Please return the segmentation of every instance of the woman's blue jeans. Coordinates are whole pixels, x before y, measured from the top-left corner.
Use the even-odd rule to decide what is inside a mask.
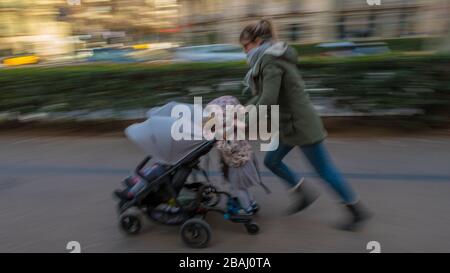
[[[322,179],[326,181],[338,194],[343,200],[347,204],[356,202],[357,200],[356,196],[351,187],[333,163],[327,150],[322,140],[322,142],[310,145],[299,146],[303,153]],[[295,186],[301,178],[282,162],[283,159],[295,146],[288,145],[280,142],[278,147],[276,150],[268,152],[265,157],[264,162],[265,166],[276,175],[281,178],[291,186]]]

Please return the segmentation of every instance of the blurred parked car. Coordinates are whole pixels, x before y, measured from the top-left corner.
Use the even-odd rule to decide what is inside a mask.
[[[92,55],[86,59],[88,60],[86,61],[95,62],[133,62],[137,61],[130,56],[130,55],[134,50],[131,48],[96,48],[92,50]]]
[[[174,55],[176,61],[199,62],[209,62],[232,61],[242,61],[246,59],[246,56],[241,47],[236,45],[228,44],[214,44],[212,45],[206,45],[185,47],[181,47],[175,50],[175,57]]]
[[[372,43],[361,43],[357,44],[357,46],[354,50],[355,54],[363,55],[367,55],[382,54],[387,53],[391,51],[387,44],[383,42],[374,42]]]
[[[129,56],[138,62],[159,62],[157,61],[166,62],[171,62],[173,58],[173,52],[169,49],[147,49],[145,50],[136,50],[133,52],[129,54]]]
[[[94,51],[91,49],[80,49],[75,52],[75,59],[80,60],[89,58],[93,56],[94,55]]]
[[[1,61],[4,66],[15,66],[26,65],[35,64],[39,63],[40,59],[37,55],[31,54],[27,54],[23,55],[19,55],[17,56],[7,57],[5,58]]]
[[[165,47],[158,44],[143,44],[141,45],[134,45],[126,47],[118,48],[99,48],[93,49],[89,56],[87,57],[87,61],[94,62],[108,62],[129,63],[140,62],[163,61],[167,61],[173,59],[173,54],[170,47],[166,45]]]
[[[322,49],[323,51],[320,55],[327,56],[364,56],[368,55],[381,54],[385,53],[390,52],[390,50],[386,43],[381,42],[367,43],[342,42],[337,42],[335,43],[323,43],[316,46]]]

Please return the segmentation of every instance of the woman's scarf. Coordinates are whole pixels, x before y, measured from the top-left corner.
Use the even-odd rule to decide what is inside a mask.
[[[267,41],[256,47],[254,48],[247,53],[247,62],[250,66],[250,69],[246,75],[244,81],[244,86],[246,87],[244,90],[244,94],[248,93],[249,90],[253,96],[257,94],[256,90],[253,79],[252,79],[255,75],[256,70],[255,69],[261,58],[264,54],[266,50],[272,46],[272,42],[271,41]]]
[[[257,69],[259,63],[263,55],[267,54],[279,57],[283,55],[287,51],[288,47],[287,43],[283,42],[266,41],[266,42],[248,52],[247,55],[247,61],[251,68],[246,75],[244,80],[244,84],[245,88],[243,93],[247,95],[249,90],[253,96],[257,95],[257,92],[253,78],[257,76],[259,71]]]

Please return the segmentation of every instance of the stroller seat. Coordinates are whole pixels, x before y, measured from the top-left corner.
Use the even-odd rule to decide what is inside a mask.
[[[146,168],[142,171],[142,175],[146,178],[147,182],[149,182],[153,181],[161,175],[170,167],[165,165],[159,164],[154,164],[151,168]],[[138,174],[134,174],[129,176],[124,179],[124,182],[127,187],[132,187],[138,183],[143,180]]]

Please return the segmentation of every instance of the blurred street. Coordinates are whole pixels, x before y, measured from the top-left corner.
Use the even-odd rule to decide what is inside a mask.
[[[70,252],[69,242],[79,242],[82,252],[368,252],[368,242],[379,242],[382,252],[450,252],[450,94],[450,0],[285,0],[281,1],[249,0],[0,0],[0,252]],[[227,222],[222,215],[210,214],[206,219],[212,229],[212,239],[206,249],[196,250],[187,247],[181,240],[178,226],[163,226],[146,220],[140,234],[130,237],[120,230],[114,190],[121,188],[124,178],[129,176],[146,155],[124,137],[123,129],[136,122],[146,120],[156,107],[186,103],[191,104],[200,99],[202,107],[222,96],[233,96],[243,105],[265,103],[280,106],[281,127],[288,130],[291,123],[299,141],[313,143],[306,138],[316,135],[317,121],[307,99],[323,119],[330,136],[326,141],[335,162],[375,216],[362,231],[354,233],[339,231],[335,227],[345,217],[346,210],[326,184],[322,183],[298,150],[290,153],[284,161],[302,176],[315,182],[323,194],[311,208],[294,216],[284,215],[290,203],[287,187],[262,165],[265,153],[259,152],[259,143],[253,143],[262,169],[261,176],[272,192],[269,196],[258,186],[251,189],[262,209],[255,219],[261,229],[259,235],[248,235],[244,225]],[[141,138],[152,154],[158,149],[172,156],[180,154],[168,133],[169,118],[145,128]],[[227,190],[229,185],[222,181],[217,152],[213,150],[208,156],[212,163],[209,172],[214,186]],[[279,63],[275,78],[268,74],[266,55],[272,55],[268,61]],[[177,210],[170,201],[164,200],[170,209]]]
[[[369,241],[380,241],[382,252],[448,252],[450,248],[450,215],[448,211],[450,204],[450,133],[439,135],[396,137],[331,137],[327,143],[336,162],[376,216],[365,229],[355,234],[334,229],[333,225],[342,218],[343,213],[333,195],[316,178],[299,151],[294,151],[285,159],[288,164],[323,188],[322,195],[314,205],[303,213],[289,217],[282,215],[289,204],[286,190],[281,182],[264,168],[262,173],[264,181],[274,193],[266,195],[260,187],[251,188],[262,208],[256,219],[262,230],[257,236],[248,235],[242,225],[227,222],[218,215],[209,215],[207,219],[212,229],[212,241],[206,251],[225,252],[370,252],[365,248]],[[115,202],[112,198],[112,191],[120,186],[121,179],[134,169],[144,155],[125,138],[108,136],[93,137],[89,136],[42,136],[5,134],[0,137],[0,247],[0,252],[68,252],[65,245],[70,241],[79,241],[82,252],[193,252],[180,241],[178,226],[162,226],[147,221],[140,235],[130,237],[122,234],[118,228]],[[216,167],[212,170],[212,179],[222,186]],[[261,163],[264,153],[257,152]],[[214,150],[211,154],[213,160],[215,155]]]

